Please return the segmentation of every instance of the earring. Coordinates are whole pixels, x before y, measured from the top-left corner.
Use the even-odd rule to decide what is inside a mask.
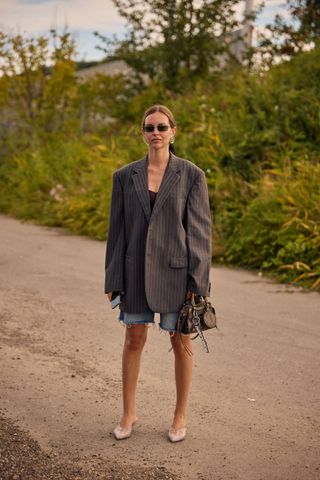
[[[175,138],[173,135],[170,139],[170,144],[174,144]]]

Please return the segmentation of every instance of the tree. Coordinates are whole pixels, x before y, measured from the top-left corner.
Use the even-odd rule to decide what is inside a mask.
[[[59,35],[55,30],[51,30],[49,36],[27,37],[20,35],[11,35],[0,31],[0,62],[2,73],[0,80],[0,106],[2,119],[0,126],[2,130],[1,135],[5,136],[11,129],[19,128],[20,132],[25,132],[32,136],[38,126],[45,131],[62,130],[73,109],[73,98],[75,82],[75,65],[73,58],[75,51],[75,45],[69,33],[65,32]]]
[[[130,0],[112,0],[120,15],[126,19],[129,29],[126,38],[122,40],[106,38],[95,32],[98,37],[104,42],[105,50],[109,57],[122,59],[134,69],[140,77],[147,73],[149,78],[163,81],[167,87],[174,90],[180,87],[188,78],[206,75],[212,67],[217,65],[219,58],[227,49],[226,37],[240,24],[235,18],[235,8],[241,2],[237,0],[204,0],[200,2],[196,0],[155,0],[151,3],[142,1]]]
[[[320,0],[287,0],[287,4],[290,15],[288,19],[279,14],[275,16],[274,23],[267,25],[267,34],[263,35],[259,43],[259,49],[261,54],[269,64],[281,59],[291,57],[307,48],[313,47],[319,39],[320,35]]]

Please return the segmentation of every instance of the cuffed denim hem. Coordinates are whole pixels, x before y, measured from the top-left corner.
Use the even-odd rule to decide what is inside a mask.
[[[119,321],[127,326],[132,325],[139,324],[143,324],[147,325],[150,324],[154,324],[154,316],[155,312],[149,311],[141,313],[129,313],[121,311],[119,317]],[[169,313],[160,313],[160,318],[159,327],[163,330],[171,333],[176,332],[176,326],[178,315],[179,314],[175,312]]]

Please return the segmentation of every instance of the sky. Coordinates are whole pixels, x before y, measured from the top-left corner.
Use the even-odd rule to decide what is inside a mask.
[[[122,37],[125,31],[125,21],[118,14],[112,0],[0,0],[0,28],[6,32],[37,35],[48,33],[49,29],[55,28],[61,31],[66,25],[76,41],[78,51],[77,60],[102,60],[103,53],[95,48],[100,42],[92,33],[97,30],[104,35],[111,35],[116,34]],[[276,13],[286,14],[285,0],[265,0],[265,8],[256,21],[256,29],[263,29],[264,25],[271,22]],[[243,12],[245,1],[239,13],[240,18]],[[255,0],[255,6],[260,2]]]

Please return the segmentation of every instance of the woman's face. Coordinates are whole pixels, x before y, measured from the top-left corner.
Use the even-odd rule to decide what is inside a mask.
[[[176,129],[175,127],[171,128],[169,120],[167,116],[161,112],[156,112],[147,116],[144,123],[145,130],[143,131],[144,138],[149,147],[156,150],[169,148],[170,139],[175,135]],[[162,126],[168,127],[168,129],[164,131],[161,131]],[[153,129],[153,131],[147,131],[152,129],[152,127],[158,127]],[[160,128],[160,131],[157,129]]]

